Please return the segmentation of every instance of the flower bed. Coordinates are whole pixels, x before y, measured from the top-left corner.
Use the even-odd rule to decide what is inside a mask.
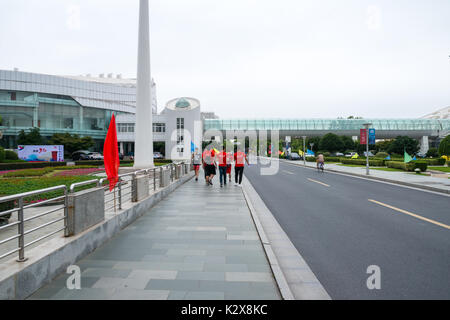
[[[55,173],[54,176],[80,176],[87,175],[98,172],[103,172],[104,170],[105,169],[93,168],[77,168],[75,169],[70,170],[66,170],[59,172]]]

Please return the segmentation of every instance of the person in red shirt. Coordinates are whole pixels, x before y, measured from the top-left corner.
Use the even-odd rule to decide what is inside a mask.
[[[204,151],[202,155],[203,167],[205,171],[205,180],[207,185],[213,185],[212,182],[213,177],[216,175],[216,165],[215,158],[216,156],[214,151],[211,145],[208,145]]]
[[[219,168],[220,178],[220,187],[222,187],[227,184],[226,173],[227,175],[227,154],[225,150],[225,146],[223,146],[222,153],[221,151],[218,155]]]
[[[233,154],[232,152],[228,152],[227,155],[227,165],[226,174],[229,175],[229,179],[230,185],[232,180],[231,175],[231,171],[233,159]]]
[[[246,154],[242,151],[240,147],[239,146],[237,151],[234,155],[235,165],[235,186],[241,186],[242,179],[244,168],[244,160],[249,166],[249,163]]]

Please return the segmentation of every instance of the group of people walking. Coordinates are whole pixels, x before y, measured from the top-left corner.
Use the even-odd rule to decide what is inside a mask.
[[[231,171],[233,162],[234,162],[235,180],[235,186],[241,186],[245,162],[249,164],[247,156],[238,146],[236,153],[228,152],[227,153],[224,146],[221,152],[216,152],[212,146],[208,145],[201,155],[197,147],[192,155],[192,161],[195,172],[195,181],[198,181],[199,170],[201,165],[205,173],[205,181],[206,185],[213,185],[212,180],[216,174],[217,166],[219,170],[220,187],[227,185],[227,176],[230,183],[232,182]]]

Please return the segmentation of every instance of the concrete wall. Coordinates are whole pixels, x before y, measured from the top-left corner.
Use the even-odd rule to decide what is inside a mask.
[[[136,176],[138,177],[132,181],[133,185],[132,190],[135,190],[133,194],[133,201],[135,202],[140,201],[144,199],[149,196],[149,180],[147,176]]]
[[[0,299],[25,299],[43,286],[49,283],[62,272],[66,272],[68,266],[73,264],[87,255],[106,242],[128,225],[144,214],[157,203],[164,198],[178,187],[193,177],[193,175],[189,174],[176,181],[169,186],[158,191],[142,201],[135,203],[124,203],[124,209],[115,214],[107,214],[104,221],[72,237],[60,237],[52,239],[35,248],[28,250],[25,254],[28,260],[21,263],[16,262],[14,258],[0,265]]]
[[[104,193],[103,188],[95,188],[74,193],[68,195],[68,235],[70,236],[78,234],[92,226],[104,220],[105,216]]]

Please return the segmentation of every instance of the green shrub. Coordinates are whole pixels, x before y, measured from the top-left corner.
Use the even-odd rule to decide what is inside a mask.
[[[5,150],[5,160],[17,160],[19,159],[17,153],[13,151],[9,150]]]
[[[385,163],[388,168],[392,168],[399,169],[406,171],[414,171],[415,167],[415,164],[412,162],[407,163],[396,161],[385,161]]]
[[[3,147],[0,147],[0,162],[3,162],[5,159],[5,151]]]
[[[3,177],[29,177],[42,176],[48,173],[53,171],[54,169],[50,167],[45,167],[47,168],[35,169],[25,169],[14,171],[8,172],[4,174],[3,173]]]
[[[429,166],[438,165],[444,165],[446,161],[444,158],[424,158],[419,160],[422,161],[426,162]]]
[[[425,172],[427,169],[428,163],[425,161],[420,160],[416,160],[411,162],[415,163],[413,164],[415,165],[414,170],[418,168],[419,168],[421,172]]]
[[[366,159],[349,159],[341,158],[340,162],[344,164],[362,165],[366,165]],[[381,159],[369,159],[369,166],[384,166],[384,163],[385,161]]]
[[[340,162],[341,157],[337,157],[325,156],[324,157],[325,162]],[[306,159],[306,161],[311,162],[315,162],[317,158],[313,156],[307,156]]]
[[[389,154],[385,152],[379,152],[378,153],[377,152],[375,156],[376,158],[385,159],[387,157],[388,157]]]
[[[23,169],[38,168],[51,167],[62,166],[66,166],[66,162],[28,162],[24,162],[4,163],[0,163],[0,171],[9,170]]]

